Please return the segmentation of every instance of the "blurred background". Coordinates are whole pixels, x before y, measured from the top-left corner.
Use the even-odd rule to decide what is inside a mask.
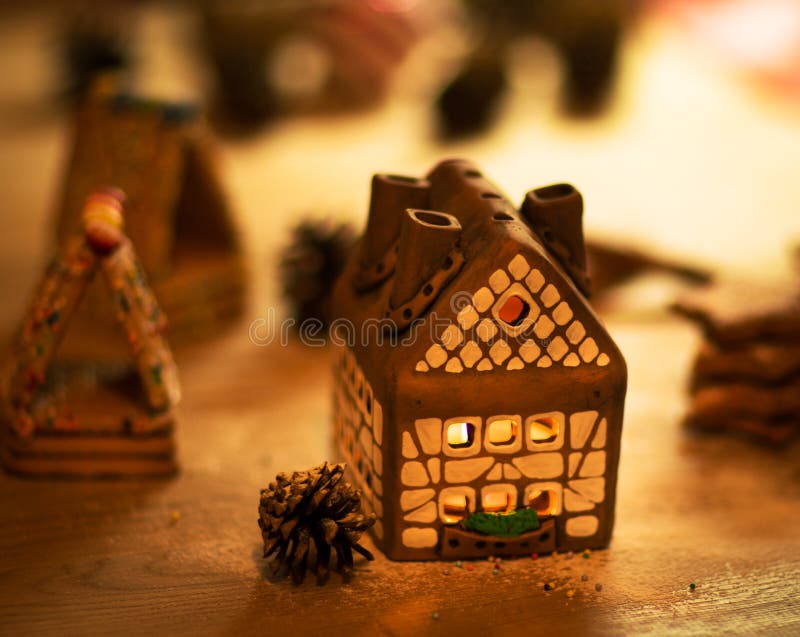
[[[770,276],[789,269],[792,245],[800,240],[800,3],[792,0],[512,0],[497,2],[490,0],[249,0],[224,2],[0,3],[0,204],[3,224],[0,236],[0,325],[13,325],[53,241],[70,158],[83,140],[75,135],[75,120],[99,72],[113,72],[113,90],[143,98],[195,104],[207,116],[217,147],[218,169],[249,270],[251,317],[279,301],[277,263],[291,227],[308,215],[363,224],[372,173],[382,171],[421,175],[444,156],[466,156],[478,163],[517,204],[529,188],[568,180],[584,193],[587,236],[711,270]]]

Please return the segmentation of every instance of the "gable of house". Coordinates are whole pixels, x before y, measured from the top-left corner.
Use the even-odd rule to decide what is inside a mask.
[[[123,333],[143,392],[142,410],[154,415],[168,411],[179,399],[180,393],[175,364],[163,333],[166,326],[165,319],[147,283],[132,245],[120,230],[119,242],[110,251],[89,241],[88,230],[84,236],[72,240],[59,252],[48,267],[36,289],[20,328],[12,352],[12,366],[8,383],[8,392],[11,399],[11,426],[21,436],[31,436],[37,428],[52,428],[60,416],[48,407],[43,411],[36,406],[49,393],[48,378],[50,369],[78,308],[85,300],[85,295],[97,275],[105,279],[105,303],[112,307],[118,330]],[[102,214],[107,214],[109,196],[103,193],[90,196],[84,210],[87,218],[99,208],[107,208]],[[157,421],[147,417],[141,429],[153,428]],[[67,423],[67,428],[79,427],[81,423]]]
[[[605,368],[611,361],[610,352],[601,351],[597,338],[596,318],[581,321],[577,314],[585,314],[585,309],[563,278],[555,275],[538,260],[519,252],[503,266],[488,269],[483,284],[469,294],[455,293],[450,302],[454,320],[416,363],[415,370],[424,373],[436,369],[458,374],[467,369],[491,371],[497,368],[513,371],[531,367],[546,368],[556,365],[571,367],[590,364]]]

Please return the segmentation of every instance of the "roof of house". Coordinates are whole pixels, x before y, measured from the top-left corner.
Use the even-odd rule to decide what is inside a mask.
[[[418,373],[504,370],[512,371],[535,367],[542,369],[591,365],[603,368],[622,356],[590,307],[582,290],[589,288],[583,267],[582,231],[578,236],[582,206],[579,193],[566,184],[532,191],[519,211],[474,165],[461,159],[439,163],[424,179],[378,175],[373,180],[372,200],[367,228],[337,287],[333,304],[334,316],[348,318],[357,326],[390,319],[397,324],[397,339],[416,331],[415,343],[381,353],[405,361]],[[509,298],[522,315],[513,326],[501,319]],[[549,207],[552,200],[560,205],[542,214],[530,207],[542,204]],[[404,197],[396,193],[402,183],[414,194]],[[566,200],[568,208],[564,224],[558,221]],[[357,350],[375,343],[354,343]],[[393,231],[391,218],[402,218]]]
[[[107,190],[95,192],[87,201],[83,214],[83,234],[68,241],[52,260],[37,287],[18,332],[12,352],[12,368],[8,387],[13,410],[20,415],[27,410],[45,384],[49,367],[73,316],[95,274],[101,271],[107,285],[109,303],[113,303],[116,317],[126,337],[150,410],[154,412],[165,411],[178,402],[180,394],[176,368],[165,335],[166,321],[144,277],[141,266],[131,243],[122,230],[121,204],[116,214],[114,209],[121,193]],[[28,435],[33,432],[18,422]]]

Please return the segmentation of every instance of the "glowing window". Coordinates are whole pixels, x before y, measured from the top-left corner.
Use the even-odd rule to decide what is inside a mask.
[[[523,321],[528,314],[530,308],[527,302],[518,295],[511,295],[505,301],[498,311],[497,316],[506,323],[512,326],[517,326]]]
[[[449,424],[447,431],[447,441],[450,447],[457,449],[470,447],[474,443],[475,429],[474,425],[468,422],[457,422]]]
[[[482,498],[482,507],[484,512],[503,513],[511,511],[514,507],[514,503],[510,494],[506,492],[491,492],[489,493],[485,493]]]
[[[448,494],[443,496],[442,505],[443,503],[444,522],[448,524],[454,524],[466,518],[469,508],[469,499],[466,495],[460,494]]]
[[[511,445],[515,440],[517,435],[518,425],[517,421],[510,419],[499,419],[491,421],[488,425],[486,434],[488,442],[494,445]]]
[[[558,436],[560,428],[560,423],[556,418],[550,417],[541,417],[534,420],[529,423],[529,435],[532,442],[538,444],[548,443],[554,441]]]
[[[548,489],[542,490],[534,490],[529,493],[528,498],[528,506],[541,516],[555,515],[558,505],[557,498],[555,492]]]

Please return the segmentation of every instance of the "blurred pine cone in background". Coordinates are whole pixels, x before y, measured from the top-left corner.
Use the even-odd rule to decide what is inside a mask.
[[[325,315],[326,300],[332,289],[335,280],[344,268],[348,253],[355,241],[355,232],[352,226],[346,223],[337,223],[329,219],[308,219],[302,221],[292,229],[290,241],[282,253],[279,265],[282,292],[290,307],[291,315],[300,323],[306,320],[315,319],[327,324],[328,319]]]

